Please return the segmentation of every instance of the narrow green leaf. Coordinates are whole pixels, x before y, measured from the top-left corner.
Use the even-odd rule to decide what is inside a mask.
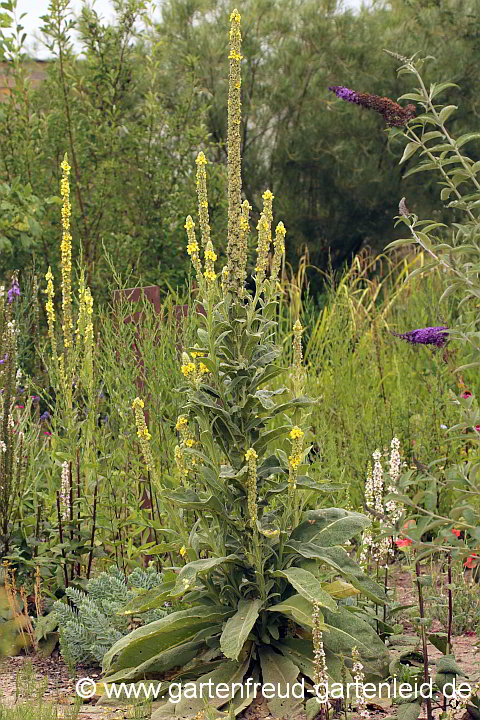
[[[425,102],[425,97],[424,99],[423,95],[412,93],[408,93],[403,95],[398,98],[400,100],[410,100],[418,102]]]
[[[213,606],[199,606],[175,612],[158,620],[136,629],[116,642],[105,655],[103,661],[103,669],[117,671],[122,669],[135,667],[146,660],[162,651],[179,646],[193,639],[200,630],[211,625],[228,618],[234,612],[228,607],[211,605]],[[115,664],[111,663],[116,656]]]
[[[208,571],[227,562],[233,562],[239,560],[238,556],[233,554],[228,556],[222,557],[203,559],[193,561],[184,566],[178,575],[176,584],[174,588],[171,592],[171,597],[177,597],[183,594],[194,585],[197,575]]]
[[[348,554],[343,548],[336,546],[328,548],[324,548],[312,543],[303,543],[289,540],[285,547],[286,550],[292,550],[307,558],[317,559],[322,562],[333,568],[355,587],[371,599],[378,604],[385,604],[386,600],[386,596],[382,587],[363,573],[360,567]]]
[[[253,600],[240,600],[237,612],[227,622],[221,636],[220,642],[220,646],[225,656],[233,660],[237,660],[241,652],[245,642],[257,619],[263,602],[258,598]]]
[[[435,83],[431,84],[430,89],[430,98],[432,99],[442,92],[447,88],[454,87],[458,88],[459,86],[454,83],[450,82],[444,82],[442,83]]]
[[[285,577],[297,592],[312,603],[316,602],[322,606],[327,608],[334,612],[337,610],[337,604],[333,599],[322,587],[320,583],[314,575],[308,571],[301,568],[292,567],[285,570],[273,572],[274,576]]]
[[[122,608],[118,615],[128,615],[141,613],[161,607],[169,596],[170,591],[174,588],[175,582],[171,581],[170,582],[166,582],[141,594],[134,598]]]
[[[411,157],[422,145],[418,142],[414,142],[412,141],[407,144],[405,148],[401,159],[398,164],[401,164]]]
[[[468,142],[469,142],[474,139],[480,139],[480,132],[474,132],[470,133],[467,133],[463,135],[456,139],[455,144],[457,148],[461,147]]]
[[[371,525],[371,521],[364,515],[339,508],[324,508],[326,509],[312,510],[304,513],[304,521],[294,529],[291,535],[291,539],[312,542],[323,547],[328,547],[334,545],[341,545]]]
[[[449,105],[449,106],[444,107],[439,114],[438,120],[439,124],[443,125],[448,119],[453,112],[457,109],[457,106],[453,105]]]

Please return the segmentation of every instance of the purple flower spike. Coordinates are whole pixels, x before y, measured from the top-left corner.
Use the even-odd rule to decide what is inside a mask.
[[[343,86],[330,86],[328,89],[336,94],[337,98],[351,102],[356,102],[357,94],[356,92],[347,88]]]
[[[369,93],[363,93],[354,91],[344,86],[330,86],[328,89],[336,94],[337,97],[343,100],[357,104],[365,108],[373,110],[381,115],[388,126],[395,126],[399,127],[403,126],[416,115],[416,110],[414,105],[410,104],[404,107],[387,97],[382,97]]]
[[[16,278],[17,277],[13,277],[12,280],[11,288],[9,289],[7,293],[8,299],[8,303],[12,303],[15,297],[16,296],[20,297],[20,287]]]
[[[448,340],[448,328],[445,326],[440,326],[436,327],[430,327],[417,329],[404,333],[398,333],[391,331],[394,336],[399,337],[413,344],[418,344],[433,345],[440,348],[446,344]]]

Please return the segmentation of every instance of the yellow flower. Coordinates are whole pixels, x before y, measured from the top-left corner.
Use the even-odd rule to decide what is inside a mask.
[[[210,270],[206,270],[204,274],[205,278],[210,281],[214,281],[216,278],[216,273]]]
[[[205,253],[205,259],[212,260],[210,261],[214,262],[217,260],[217,256],[216,253],[210,250],[207,250]]]
[[[190,374],[195,372],[195,364],[193,363],[189,363],[181,366],[181,371],[184,375],[187,379]]]
[[[144,404],[143,400],[137,397],[132,404],[132,408],[134,411],[137,430],[137,435],[139,439],[146,466],[154,475],[156,474],[154,461],[149,442],[151,438],[151,436],[146,425],[143,410]]]
[[[186,416],[182,415],[178,417],[176,425],[176,430],[179,431],[185,426],[188,424],[188,420]]]
[[[204,363],[200,362],[199,367],[199,371],[201,374],[205,374],[209,372],[208,368]]]
[[[300,438],[304,436],[304,432],[297,426],[294,426],[289,434],[291,439],[293,439]]]
[[[198,253],[199,251],[199,247],[197,243],[196,242],[192,242],[187,245],[187,252],[190,256],[195,253]]]
[[[185,441],[185,445],[190,448],[195,444],[195,441],[191,438],[187,438]]]
[[[187,555],[187,551],[184,545],[180,548],[180,550],[179,552],[182,557],[185,557]]]
[[[246,452],[245,456],[245,460],[246,458],[247,462],[252,459],[258,459],[258,455],[254,449],[252,448],[251,448]]]
[[[300,455],[290,455],[288,459],[291,468],[294,469],[298,468],[298,467],[301,463],[301,459]]]
[[[137,436],[141,439],[149,440],[151,439],[151,435],[148,431],[147,427],[142,427],[144,428],[139,428],[137,431]]]

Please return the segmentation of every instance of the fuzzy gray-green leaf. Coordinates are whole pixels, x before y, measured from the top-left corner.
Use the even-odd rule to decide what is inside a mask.
[[[234,660],[238,659],[244,644],[258,617],[263,603],[259,598],[252,600],[240,600],[237,612],[227,622],[221,636],[220,642],[220,646],[225,656]]]

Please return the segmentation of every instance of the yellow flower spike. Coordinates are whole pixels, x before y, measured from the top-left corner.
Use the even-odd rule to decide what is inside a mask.
[[[297,397],[301,395],[303,391],[305,382],[305,372],[302,364],[303,356],[301,338],[303,328],[298,318],[293,327],[293,372],[292,374],[294,390],[294,395]]]
[[[221,288],[223,297],[225,297],[228,291],[228,280],[229,276],[228,267],[224,266],[222,270],[221,277]],[[242,295],[243,293],[243,287],[242,289]]]
[[[268,256],[271,240],[270,224],[266,215],[263,212],[257,225],[258,237],[257,251],[256,276],[255,280],[258,295],[262,292],[265,278],[268,260]]]
[[[202,268],[199,256],[199,248],[195,234],[195,224],[190,214],[187,218],[184,226],[187,232],[188,243],[187,246],[187,253],[191,256],[192,264],[196,272],[197,280],[199,287],[202,287]]]
[[[245,454],[245,458],[248,464],[247,489],[247,505],[250,525],[256,531],[257,515],[257,464],[258,454],[253,448],[249,448]]]
[[[137,430],[137,433],[147,469],[148,470],[154,473],[155,469],[153,457],[149,441],[151,440],[151,436],[146,425],[143,409],[144,407],[144,401],[138,397],[133,400],[132,407],[134,411]]]
[[[185,460],[183,450],[177,445],[174,450],[175,460],[179,474],[183,478],[188,477],[188,469],[185,464]]]
[[[247,273],[248,246],[249,226],[249,215],[252,208],[246,199],[242,204],[241,208],[240,225],[237,275],[239,296],[243,299],[245,291],[245,284]]]
[[[62,299],[64,346],[67,351],[72,345],[73,325],[72,310],[72,290],[71,286],[72,264],[72,237],[69,231],[70,226],[71,206],[69,199],[70,194],[70,190],[68,177],[71,169],[68,163],[67,154],[66,152],[61,166],[63,173],[60,185],[60,191],[63,201],[61,212],[63,232],[60,250],[61,248]]]
[[[203,152],[200,152],[196,158],[197,168],[197,184],[198,210],[202,243],[202,247],[205,248],[210,240],[210,229],[208,207],[207,184],[207,176],[205,167],[207,164],[207,160]]]
[[[288,457],[289,465],[288,490],[290,497],[296,489],[297,477],[297,471],[302,461],[302,456],[304,437],[304,432],[298,426],[294,426],[290,432],[289,435],[292,440],[292,450],[291,455]]]
[[[271,279],[275,284],[279,277],[281,266],[285,251],[285,240],[286,230],[282,221],[276,226],[276,233],[274,243],[274,254],[271,275]]]
[[[206,247],[204,256],[205,260],[205,271],[204,276],[207,281],[209,289],[212,282],[214,282],[216,278],[216,274],[214,268],[214,264],[217,259],[217,256],[213,249],[212,241],[208,240]]]
[[[229,61],[228,120],[227,138],[228,154],[228,227],[227,260],[228,276],[223,278],[226,290],[235,293],[243,292],[244,263],[240,241],[241,195],[241,138],[240,134],[241,112],[241,46],[240,15],[236,9],[230,15],[231,26],[229,35],[230,43]]]
[[[46,315],[47,313],[48,333],[50,339],[52,354],[52,356],[56,361],[57,357],[57,350],[55,332],[55,311],[53,302],[54,296],[53,276],[51,270],[50,265],[45,276],[47,283],[47,289],[44,291],[47,296],[47,301],[45,305]]]
[[[184,415],[180,415],[177,419],[176,426],[175,426],[177,431],[179,431],[188,424],[188,420],[186,416]]]
[[[92,319],[93,313],[93,299],[89,288],[87,287],[84,294],[84,301],[87,323],[86,323],[84,339],[84,369],[87,380],[87,384],[90,397],[93,397],[94,376],[93,369],[93,356],[94,332]]]

